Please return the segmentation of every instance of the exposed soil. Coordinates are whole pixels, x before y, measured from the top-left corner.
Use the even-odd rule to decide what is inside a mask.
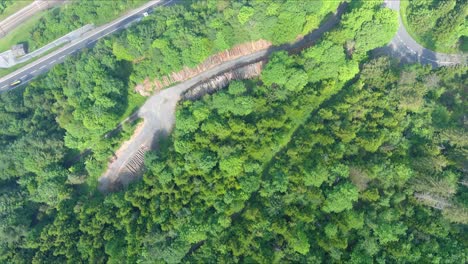
[[[127,149],[129,144],[133,141],[136,136],[142,131],[144,123],[144,120],[138,124],[135,129],[133,133],[133,134],[129,140],[125,141],[115,153],[116,158],[117,157],[121,156],[122,153]]]
[[[160,90],[173,84],[187,80],[203,72],[213,68],[225,62],[236,59],[241,57],[261,50],[265,50],[271,47],[272,43],[265,40],[257,40],[259,41],[249,42],[235,46],[231,49],[221,52],[211,56],[195,68],[191,68],[185,67],[180,71],[172,73],[159,79],[155,78],[152,83],[149,78],[145,79],[143,83],[135,87],[135,91],[144,96],[150,96],[154,90]]]

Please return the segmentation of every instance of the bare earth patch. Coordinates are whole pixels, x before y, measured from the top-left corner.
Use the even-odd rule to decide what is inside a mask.
[[[144,120],[138,124],[135,129],[133,134],[130,139],[124,142],[119,149],[115,152],[115,156],[117,157],[121,156],[122,153],[126,151],[128,147],[130,142],[133,141],[136,136],[140,133],[142,129],[144,124]]]
[[[159,79],[157,78],[151,83],[149,78],[145,79],[143,83],[135,87],[135,91],[144,96],[152,95],[153,89],[160,90],[173,84],[187,80],[194,77],[202,72],[209,70],[225,62],[236,59],[255,52],[268,49],[272,46],[271,42],[264,40],[257,40],[259,41],[250,42],[234,46],[233,48],[216,54],[209,57],[195,68],[184,67],[181,71],[175,72],[172,73]]]

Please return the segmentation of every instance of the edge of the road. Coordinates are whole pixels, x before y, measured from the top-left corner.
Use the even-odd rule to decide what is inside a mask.
[[[401,9],[401,0],[384,0],[384,4],[389,8],[397,12],[398,12],[398,16],[399,26],[397,31],[391,42],[389,44],[393,43],[402,47],[410,54],[417,57],[416,61],[418,61],[423,64],[431,64],[434,66],[445,66],[461,64],[467,64],[468,54],[464,53],[446,53],[434,51],[421,45],[408,31],[403,20]]]
[[[427,49],[439,54],[456,55],[468,56],[468,51],[466,52],[459,50],[454,49],[454,50],[450,51],[436,50],[428,47],[428,46],[421,44],[424,42],[420,39],[422,38],[416,34],[410,27],[408,20],[407,12],[406,8],[408,7],[410,1],[408,0],[404,0],[402,1],[400,0],[400,9],[399,9],[401,21],[406,30],[406,31],[416,43]]]
[[[166,5],[174,0],[164,1],[166,0],[152,0],[139,7],[128,12],[122,16],[85,34],[82,38],[71,42],[67,44],[61,48],[36,60],[5,76],[0,78],[0,93],[16,88],[21,85],[10,87],[11,82],[21,78],[25,77],[24,72],[38,66],[52,58],[68,50],[73,47],[77,46],[83,43],[91,38],[96,36],[106,30],[118,24],[127,19],[159,4]],[[103,35],[96,39],[96,40],[104,37],[114,32],[114,30]],[[30,79],[27,80],[22,80],[21,86],[22,85],[30,81]],[[74,51],[65,54],[66,57],[76,51]],[[53,62],[46,65],[52,67],[53,66]],[[122,25],[123,28],[126,25]],[[65,56],[59,57],[61,58]],[[54,62],[58,60],[54,60]],[[22,77],[18,77],[22,75]]]

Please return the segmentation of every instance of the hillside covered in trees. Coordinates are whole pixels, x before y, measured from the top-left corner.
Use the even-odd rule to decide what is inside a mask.
[[[127,189],[105,195],[96,190],[97,179],[121,141],[129,137],[132,127],[103,138],[143,100],[132,92],[133,85],[147,77],[158,77],[201,62],[210,55],[239,43],[264,38],[276,44],[288,42],[316,28],[339,3],[330,0],[303,6],[297,1],[209,1],[165,8],[118,35],[100,42],[93,48],[71,58],[27,87],[0,94],[0,262],[13,263],[304,263],[338,262],[463,263],[467,256],[467,184],[466,91],[468,66],[435,69],[417,64],[402,65],[391,57],[370,57],[370,51],[387,44],[397,30],[397,15],[377,1],[353,1],[348,5],[340,23],[313,46],[295,54],[273,53],[258,79],[231,82],[225,89],[198,100],[179,102],[173,134],[158,149],[147,154],[145,176]]]

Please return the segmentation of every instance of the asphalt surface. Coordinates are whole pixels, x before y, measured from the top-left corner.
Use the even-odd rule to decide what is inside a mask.
[[[0,78],[0,92],[4,92],[13,89],[30,81],[37,76],[48,71],[53,66],[64,61],[66,57],[84,48],[94,45],[96,41],[116,31],[123,29],[133,23],[138,21],[143,17],[143,13],[148,11],[158,5],[166,5],[173,1],[156,0],[158,1],[150,1],[142,6],[129,12],[117,19],[109,23],[99,27],[89,32],[85,33],[83,37],[74,41],[55,51],[50,53],[4,77]],[[17,80],[21,80],[21,84],[16,86],[10,86],[10,84]]]
[[[436,52],[423,47],[412,38],[404,26],[401,16],[399,14],[399,27],[397,33],[387,47],[382,48],[377,51],[377,53],[381,52],[396,57],[400,57],[404,63],[409,63],[418,62],[422,64],[429,64],[435,67],[446,66],[460,64],[467,64],[468,60],[467,54],[448,54]],[[385,5],[390,8],[396,11],[400,11],[400,0],[385,0]]]
[[[35,0],[30,4],[21,9],[15,13],[6,18],[2,21],[0,21],[0,37],[7,35],[10,31],[14,29],[20,25],[25,21],[38,12],[52,7],[67,2],[66,0]]]

